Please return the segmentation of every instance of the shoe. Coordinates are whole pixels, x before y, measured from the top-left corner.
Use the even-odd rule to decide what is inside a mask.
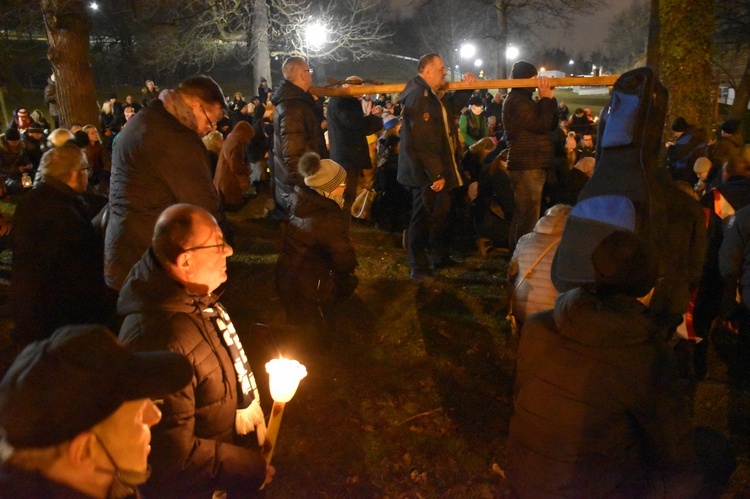
[[[410,278],[413,282],[420,283],[433,276],[433,273],[428,269],[410,269]]]
[[[458,261],[449,256],[447,256],[439,259],[433,260],[432,265],[435,270],[443,269],[457,266],[462,263]]]

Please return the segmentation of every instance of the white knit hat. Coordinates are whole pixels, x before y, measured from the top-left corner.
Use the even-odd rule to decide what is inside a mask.
[[[311,188],[327,192],[332,192],[346,181],[346,171],[337,163],[329,159],[322,159],[320,162],[320,167],[315,173],[304,178],[304,183]]]

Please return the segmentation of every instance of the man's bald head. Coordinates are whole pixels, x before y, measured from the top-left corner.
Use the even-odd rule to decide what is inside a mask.
[[[217,225],[216,221],[210,213],[202,208],[185,203],[172,205],[163,211],[156,223],[152,239],[152,246],[157,259],[162,262],[176,263],[178,256],[187,248],[193,246],[192,240],[198,226],[206,224],[211,225]]]
[[[306,91],[309,89],[312,84],[312,78],[309,65],[305,59],[301,57],[294,56],[286,59],[282,66],[282,73],[285,79],[290,82]]]

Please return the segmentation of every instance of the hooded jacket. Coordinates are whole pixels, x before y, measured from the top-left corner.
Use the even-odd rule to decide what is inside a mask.
[[[288,313],[295,309],[317,307],[316,298],[318,282],[332,271],[340,280],[344,280],[353,273],[358,263],[341,210],[336,202],[321,195],[306,186],[295,188],[292,207],[292,215],[285,230],[283,241],[276,268],[277,289]]]
[[[523,321],[533,313],[553,308],[558,292],[553,285],[550,275],[553,260],[568,217],[568,213],[558,213],[553,215],[545,215],[537,223],[533,232],[525,235],[518,241],[509,265],[509,278],[515,287],[537,259],[550,245],[554,244],[537,265],[529,276],[520,285],[513,295],[513,311],[518,320]]]
[[[327,157],[320,121],[317,116],[315,102],[312,95],[287,80],[283,80],[274,92],[271,101],[276,107],[274,115],[274,168],[277,199],[283,209],[288,213],[291,202],[290,198],[296,185],[303,185],[302,178],[297,169],[299,158],[306,152],[316,152],[323,158]]]
[[[226,490],[229,496],[246,497],[249,491],[257,491],[265,478],[265,462],[258,452],[239,445],[234,429],[235,412],[238,407],[237,379],[232,362],[205,310],[218,300],[214,295],[198,296],[189,294],[184,287],[169,277],[149,249],[135,266],[120,293],[117,312],[125,318],[119,334],[120,340],[135,351],[171,350],[186,355],[193,365],[194,378],[185,388],[166,397],[161,407],[162,419],[152,430],[152,450],[149,457],[153,475],[142,488],[144,495],[156,497],[210,497],[216,489]]]
[[[524,326],[517,355],[517,375],[514,413],[511,419],[507,447],[507,475],[513,489],[521,497],[607,497],[616,492],[628,492],[627,480],[638,479],[654,469],[683,471],[695,462],[691,429],[690,415],[680,394],[674,358],[665,344],[656,338],[657,329],[647,316],[645,307],[634,298],[624,295],[600,296],[578,288],[562,294],[556,299],[555,309],[530,316]]]
[[[535,103],[532,98],[533,92],[525,88],[514,88],[509,93],[503,104],[503,124],[505,131],[509,150],[507,162],[507,170],[514,171],[540,169],[548,169],[552,163],[554,152],[552,133],[557,128],[557,101],[553,98],[544,98]]]
[[[150,245],[155,223],[163,210],[176,203],[189,203],[206,209],[221,223],[223,218],[219,211],[220,199],[210,179],[210,166],[205,146],[196,132],[185,126],[166,110],[159,99],[149,100],[144,109],[137,113],[118,136],[112,156],[112,168],[109,199],[109,217],[105,240],[105,280],[110,288],[120,289],[130,270]]]
[[[239,177],[244,176],[248,183],[250,170],[246,160],[246,147],[255,134],[252,125],[245,121],[239,121],[224,142],[220,152],[216,172],[214,178],[214,184],[224,205],[239,206],[245,203]]]
[[[446,182],[445,189],[451,189],[463,185],[457,168],[462,157],[455,123],[455,119],[472,94],[471,90],[446,93],[439,98],[421,76],[415,76],[400,94],[399,101],[403,108],[402,115],[403,121],[400,134],[401,142],[398,164],[398,181],[403,185],[409,187],[422,187],[433,183],[444,178]],[[447,115],[449,134],[447,133],[443,114],[443,106]]]

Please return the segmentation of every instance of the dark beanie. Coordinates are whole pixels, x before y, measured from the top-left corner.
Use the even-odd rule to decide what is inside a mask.
[[[738,133],[740,122],[736,119],[728,119],[722,124],[721,129],[724,132],[731,135]]]
[[[688,122],[682,117],[678,117],[673,123],[671,127],[672,131],[677,132],[686,132],[689,126]]]
[[[479,106],[483,105],[483,103],[481,97],[477,96],[473,96],[469,99],[468,104],[470,106],[475,105],[479,105]]]
[[[615,294],[619,293],[637,297],[646,295],[655,284],[658,277],[658,262],[649,244],[637,235],[629,231],[617,230],[606,237],[596,246],[591,255],[591,260],[595,275],[595,285],[597,292],[605,294]]]
[[[5,131],[4,136],[5,140],[8,141],[16,141],[20,140],[20,132],[15,128],[9,128],[9,129]]]
[[[511,79],[525,79],[535,77],[538,75],[536,67],[530,63],[521,60],[516,62],[513,66],[511,73]]]

